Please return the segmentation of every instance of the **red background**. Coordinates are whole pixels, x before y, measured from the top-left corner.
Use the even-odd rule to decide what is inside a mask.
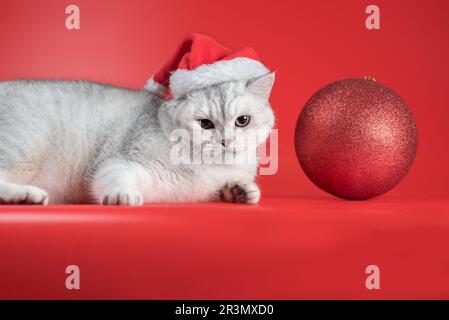
[[[0,80],[20,78],[39,78],[88,79],[136,88],[143,87],[147,79],[163,64],[186,34],[193,31],[207,34],[230,47],[253,46],[267,65],[279,73],[272,98],[280,134],[280,162],[278,175],[260,179],[264,194],[282,196],[290,195],[313,196],[323,194],[306,177],[300,168],[293,149],[294,126],[301,109],[310,96],[322,86],[337,79],[370,75],[402,95],[415,115],[419,132],[419,148],[414,166],[404,181],[387,196],[443,196],[449,194],[447,183],[449,176],[449,152],[446,144],[449,139],[449,93],[447,89],[449,70],[449,1],[365,1],[355,0],[333,1],[288,1],[231,0],[226,2],[205,0],[157,1],[78,0],[74,1],[48,0],[33,1],[21,0],[2,1],[0,7]],[[81,9],[81,30],[69,32],[65,27],[65,7],[73,2]],[[381,30],[366,30],[365,25],[365,7],[373,2],[381,8]]]
[[[85,79],[138,88],[163,64],[186,34],[193,31],[207,34],[230,47],[253,46],[268,66],[277,71],[277,79],[272,98],[279,130],[279,173],[260,178],[264,199],[259,208],[216,204],[148,208],[140,211],[90,207],[50,208],[47,215],[36,209],[4,208],[0,217],[2,263],[0,267],[0,297],[169,298],[225,298],[448,297],[449,275],[446,245],[449,241],[448,201],[449,155],[447,144],[449,137],[449,93],[447,89],[449,70],[449,1],[366,1],[356,0],[334,1],[186,0],[182,1],[44,0],[1,0],[0,7],[0,80],[22,78]],[[415,116],[419,133],[418,153],[413,167],[403,182],[385,196],[366,202],[343,202],[323,193],[306,178],[296,159],[293,141],[295,124],[301,108],[311,95],[324,85],[337,79],[370,75],[402,95]],[[369,292],[364,287],[364,267],[371,263],[385,267],[383,292]],[[78,263],[84,272],[84,289],[77,293],[63,289],[65,264]],[[81,31],[68,31],[65,27],[65,7],[74,3],[81,8]],[[374,3],[381,8],[381,31],[365,29],[365,7]],[[293,196],[290,200],[279,198]]]

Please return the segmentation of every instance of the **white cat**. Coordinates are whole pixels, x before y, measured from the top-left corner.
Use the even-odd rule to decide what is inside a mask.
[[[259,143],[264,143],[274,124],[274,116],[268,100],[274,81],[274,73],[254,79],[227,82],[207,87],[167,101],[145,90],[136,91],[82,81],[22,81],[0,82],[0,203],[7,204],[90,203],[139,206],[144,203],[210,201],[220,200],[254,204],[260,200],[260,191],[254,181],[257,170],[257,163],[236,164],[174,164],[170,155],[175,142],[170,137],[172,130],[183,129],[190,133],[200,129],[203,133],[200,141],[192,141],[192,150],[221,149],[224,154],[250,153],[256,155],[257,147],[240,148],[236,141],[241,137],[245,137],[252,130],[257,130]]]

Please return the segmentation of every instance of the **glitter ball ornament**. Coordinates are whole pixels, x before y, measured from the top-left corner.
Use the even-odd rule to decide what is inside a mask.
[[[390,89],[367,77],[363,79],[349,79],[337,81],[322,88],[306,103],[297,122],[295,138],[296,152],[300,163],[307,176],[320,188],[338,197],[349,199],[368,199],[387,192],[400,182],[412,165],[417,147],[417,133],[415,123],[412,115],[402,98]]]

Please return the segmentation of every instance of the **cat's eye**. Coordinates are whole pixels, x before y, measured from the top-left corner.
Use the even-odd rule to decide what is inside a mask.
[[[214,124],[211,120],[207,119],[202,119],[198,120],[200,124],[200,126],[204,129],[209,130],[207,129],[212,129],[214,128]]]
[[[248,125],[251,119],[250,116],[246,115],[242,115],[237,118],[235,122],[236,126],[240,127],[244,127]]]

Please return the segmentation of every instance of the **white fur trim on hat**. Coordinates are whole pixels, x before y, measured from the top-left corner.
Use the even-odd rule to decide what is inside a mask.
[[[170,88],[174,98],[178,98],[190,92],[221,83],[225,82],[241,80],[248,80],[266,75],[270,72],[261,62],[248,58],[238,57],[231,60],[224,60],[215,62],[211,64],[202,65],[192,70],[187,70],[179,69],[173,72],[170,77]],[[152,77],[144,88],[160,96],[165,94],[165,87],[154,81]]]
[[[160,97],[164,97],[165,94],[167,90],[164,86],[159,83],[155,82],[153,77],[151,77],[147,82],[147,83],[144,88],[146,90],[147,90]]]
[[[179,69],[173,72],[170,78],[170,88],[174,97],[176,98],[184,95],[190,92],[210,86],[229,81],[244,80],[260,77],[269,73],[269,70],[259,61],[247,58],[239,57],[231,60],[225,60],[214,62],[216,63],[202,65],[192,70],[185,70]]]

